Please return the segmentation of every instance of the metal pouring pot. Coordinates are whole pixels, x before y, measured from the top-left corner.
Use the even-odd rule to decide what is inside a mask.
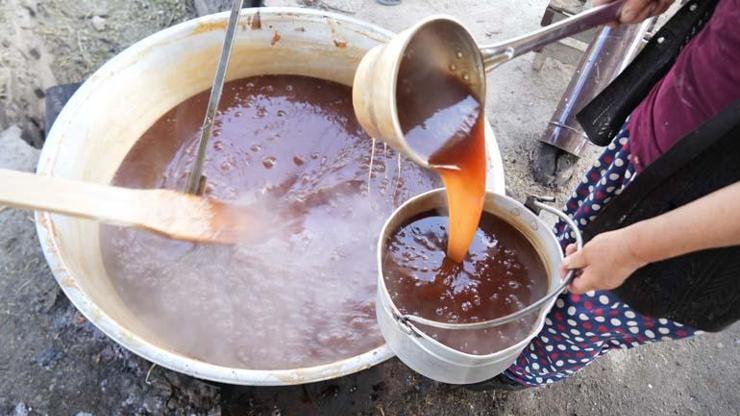
[[[393,37],[388,43],[373,48],[364,56],[355,74],[353,85],[353,104],[358,121],[370,136],[384,141],[419,165],[429,168],[428,161],[407,143],[401,128],[396,100],[396,90],[400,68],[405,64],[411,73],[423,73],[428,70],[447,74],[458,79],[485,108],[486,84],[486,73],[506,62],[551,43],[589,29],[618,19],[625,0],[617,0],[611,3],[596,7],[528,34],[491,45],[478,45],[473,36],[462,22],[450,16],[441,15],[428,17]],[[439,85],[424,85],[417,88],[417,94],[444,94]]]
[[[376,307],[377,320],[383,336],[391,350],[411,369],[431,379],[450,384],[468,384],[480,382],[491,378],[502,372],[512,364],[530,341],[541,331],[546,317],[556,300],[573,278],[574,274],[572,270],[561,280],[560,267],[563,257],[561,247],[551,229],[538,215],[541,209],[559,217],[573,230],[579,250],[582,246],[582,239],[577,226],[567,215],[543,202],[550,199],[530,197],[525,205],[512,198],[492,192],[487,192],[483,210],[504,220],[514,227],[526,237],[540,256],[548,273],[548,290],[546,295],[524,308],[514,313],[486,321],[459,324],[436,321],[413,315],[403,315],[392,301],[386,285],[383,269],[383,258],[389,238],[408,220],[419,214],[446,206],[446,197],[444,189],[437,189],[412,198],[396,210],[388,219],[381,232],[377,248],[378,275]],[[537,313],[537,319],[525,337],[509,347],[491,354],[477,355],[462,352],[437,341],[423,330],[424,326],[447,330],[481,330],[519,321],[522,317]]]

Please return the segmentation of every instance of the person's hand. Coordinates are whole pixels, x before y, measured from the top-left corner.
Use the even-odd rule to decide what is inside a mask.
[[[563,275],[567,269],[581,269],[581,274],[572,281],[570,288],[574,293],[582,293],[590,290],[613,289],[619,286],[637,269],[649,263],[656,262],[701,250],[740,245],[740,180],[689,203],[657,216],[633,224],[621,229],[600,234],[586,244],[582,250],[576,252],[574,245],[566,249],[567,256],[563,262]]]
[[[625,24],[638,23],[650,17],[660,15],[670,7],[674,0],[626,0],[625,5],[621,8],[619,21],[615,24],[623,23]],[[615,0],[593,0],[593,5],[596,6],[610,3]]]
[[[566,249],[566,257],[563,261],[561,272],[564,276],[568,269],[580,269],[580,273],[570,282],[569,289],[572,293],[582,293],[592,290],[610,290],[618,287],[635,271],[646,264],[638,255],[634,254],[628,233],[623,230],[616,230],[599,234],[585,245],[582,250],[576,251],[575,245],[571,244]]]

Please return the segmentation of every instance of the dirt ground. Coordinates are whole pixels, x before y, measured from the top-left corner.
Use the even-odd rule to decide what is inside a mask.
[[[328,382],[288,388],[246,388],[206,383],[156,366],[124,350],[86,321],[59,290],[42,256],[30,213],[0,207],[0,415],[221,415],[361,414],[366,415],[593,415],[692,414],[737,415],[740,408],[740,325],[718,334],[704,334],[692,340],[649,345],[630,351],[613,352],[565,382],[543,388],[514,392],[474,392],[433,382],[416,375],[395,359],[355,375]],[[54,84],[82,81],[109,58],[136,41],[172,24],[195,17],[198,10],[224,1],[136,0],[125,1],[97,0],[0,0],[0,167],[33,171],[44,136],[43,91]],[[558,188],[543,187],[533,182],[529,166],[537,141],[573,71],[573,67],[549,59],[541,72],[531,70],[532,56],[526,56],[503,66],[489,77],[488,114],[503,151],[508,192],[519,198],[528,193],[556,195],[561,202],[577,178]],[[369,0],[267,0],[267,5],[299,5],[329,9],[398,30],[431,13],[452,13],[467,23],[480,40],[503,39],[537,27],[547,0],[487,1],[404,0],[400,6],[386,7]],[[575,171],[584,170],[599,149],[590,148]]]

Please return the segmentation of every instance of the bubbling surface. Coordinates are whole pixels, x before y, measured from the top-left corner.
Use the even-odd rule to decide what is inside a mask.
[[[405,223],[389,237],[383,259],[383,272],[386,286],[393,302],[402,314],[410,314],[441,322],[458,323],[480,322],[504,316],[522,309],[545,295],[548,289],[548,275],[539,254],[523,234],[505,221],[484,211],[467,255],[460,264],[445,255],[448,236],[448,218],[433,211],[416,216]],[[533,313],[514,322],[489,329],[475,330],[444,330],[423,326],[424,331],[447,346],[472,354],[487,354],[502,350],[524,339],[536,321],[537,314]]]
[[[366,352],[384,344],[375,321],[374,303],[376,287],[375,243],[383,223],[392,210],[412,196],[438,186],[438,179],[379,143],[374,143],[361,129],[353,114],[350,88],[331,82],[299,76],[260,76],[226,83],[204,169],[209,182],[205,193],[220,200],[248,203],[271,215],[271,225],[260,242],[231,247],[180,242],[135,229],[103,226],[100,235],[105,266],[116,290],[130,310],[172,350],[207,362],[232,367],[256,369],[284,369],[325,364]],[[186,100],[161,117],[132,148],[114,177],[113,184],[135,188],[183,189],[196,152],[197,139],[208,99],[207,91]]]

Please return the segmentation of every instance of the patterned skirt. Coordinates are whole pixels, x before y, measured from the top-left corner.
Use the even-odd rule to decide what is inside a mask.
[[[689,337],[699,332],[682,324],[661,318],[655,318],[640,314],[608,291],[592,291],[582,295],[565,293],[560,296],[546,319],[542,330],[525,349],[514,364],[503,375],[518,383],[528,386],[539,386],[555,382],[568,377],[613,349],[628,349],[645,343]],[[626,124],[587,173],[567,203],[565,210],[581,228],[594,220],[600,209],[626,188],[635,176],[635,170],[630,161],[629,139]],[[568,231],[565,223],[559,222],[554,229],[563,248],[575,241],[573,231]]]

